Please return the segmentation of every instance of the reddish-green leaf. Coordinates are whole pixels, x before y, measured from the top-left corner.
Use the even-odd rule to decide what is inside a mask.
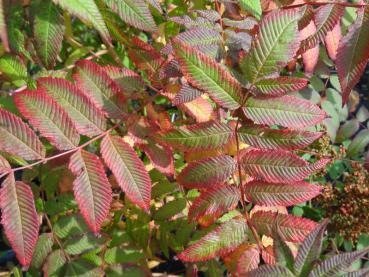
[[[260,25],[258,36],[249,53],[245,58],[241,60],[241,68],[244,74],[244,76],[249,82],[254,84],[259,78],[264,78],[273,75],[278,74],[280,69],[284,67],[294,56],[299,47],[298,24],[298,20],[301,16],[299,9],[290,9],[286,10],[279,10],[273,11],[264,17]]]
[[[49,78],[39,78],[37,81],[39,85],[45,88],[47,93],[66,111],[74,123],[79,133],[91,137],[99,134],[106,129],[106,120],[103,113],[96,107],[92,101],[75,86],[65,79],[47,77]]]
[[[229,255],[223,258],[227,269],[231,272],[236,276],[247,276],[248,272],[258,267],[260,260],[260,254],[258,249],[255,244],[245,243],[241,245],[234,251]]]
[[[131,25],[139,29],[149,32],[157,32],[157,27],[148,7],[144,0],[104,0],[105,3],[116,13],[120,16],[122,20]]]
[[[302,242],[305,238],[312,230],[316,228],[318,224],[311,220],[286,214],[281,214],[274,212],[257,211],[252,217],[252,222],[259,234],[264,234],[268,236],[272,237],[276,223],[279,227],[279,229],[285,240],[293,242]]]
[[[119,185],[126,194],[129,199],[147,212],[150,206],[151,190],[151,181],[144,165],[137,155],[133,148],[117,136],[111,136],[107,135],[103,140],[101,144],[101,153],[104,160],[113,173]]]
[[[278,77],[276,78],[262,79],[256,82],[255,85],[254,92],[256,96],[263,96],[272,97],[281,96],[289,92],[298,91],[307,86],[308,80],[306,79],[294,77]]]
[[[56,147],[60,150],[65,150],[73,148],[79,143],[79,135],[71,119],[65,111],[50,97],[42,90],[38,90],[36,91],[27,91],[16,94],[14,98],[17,107],[23,116],[28,119],[33,126],[40,131],[41,135],[47,139]]]
[[[241,87],[240,83],[225,69],[213,59],[185,43],[175,38],[172,42],[176,58],[178,59],[181,66],[181,70],[189,82],[196,87],[203,90],[209,94],[216,103],[223,107],[233,110],[238,108],[242,102]]]
[[[227,185],[222,186],[215,186],[204,192],[202,192],[200,196],[195,199],[191,206],[189,210],[188,216],[189,220],[198,221],[201,217],[209,215],[217,217],[230,210],[234,209],[237,205],[240,200],[240,191],[238,187]]]
[[[245,185],[244,191],[247,201],[251,202],[258,205],[271,206],[289,206],[301,203],[311,199],[320,194],[322,187],[301,181],[292,183],[269,183],[261,181],[251,181]]]
[[[311,103],[310,101],[292,96],[286,96],[288,95],[275,98],[261,99],[250,97],[246,102],[246,106],[243,110],[246,116],[258,124],[272,125],[277,124],[285,127],[294,128],[303,128],[315,125],[319,123],[326,117],[326,113],[317,106]]]
[[[178,93],[177,93],[172,101],[173,104],[176,105],[182,104],[188,102],[190,102],[199,97],[203,94],[202,93],[201,91],[196,89],[189,85],[189,84],[186,83],[182,85],[182,86]]]
[[[183,150],[194,150],[215,149],[224,145],[233,137],[233,133],[232,129],[225,124],[214,121],[207,122],[186,126],[182,126],[178,128],[159,133],[155,137],[156,139],[175,148]]]
[[[238,247],[247,237],[246,232],[248,228],[246,222],[243,218],[236,218],[222,224],[206,235],[190,246],[177,256],[183,261],[190,262],[196,262],[209,260],[217,256],[221,256],[225,255],[229,253]]]
[[[342,92],[343,100],[343,104],[347,102],[350,92],[359,80],[367,64],[369,56],[369,36],[367,27],[369,24],[369,7],[366,7],[359,10],[357,18],[354,24],[350,26],[348,33],[341,39],[338,46],[336,64],[337,70]]]
[[[282,277],[280,276],[287,277],[293,277],[295,276],[290,270],[285,267],[278,265],[263,265],[258,268],[247,273],[247,277]]]
[[[55,64],[58,55],[61,49],[65,27],[64,26],[63,18],[58,9],[56,5],[50,0],[43,0],[45,1],[38,2],[34,8],[35,9],[33,30],[35,42],[35,49],[42,63],[46,68],[51,69]]]
[[[19,118],[6,110],[0,109],[0,150],[7,152],[11,154],[19,156],[27,160],[34,160],[43,158],[45,155],[45,149],[44,147],[32,129]]]
[[[344,8],[340,5],[328,4],[320,7],[315,11],[315,16],[316,32],[312,35],[305,39],[301,42],[301,46],[300,53],[304,53],[307,50],[315,47],[319,42],[323,41],[327,33],[333,29],[339,20],[340,20],[344,13]]]
[[[108,75],[104,69],[98,65],[90,61],[86,60],[81,60],[76,65],[77,70],[73,76],[80,90],[94,102],[96,106],[106,113],[109,117],[114,118],[120,119],[124,117],[124,114],[121,108],[121,104],[124,99],[119,87]]]
[[[241,163],[246,173],[256,178],[264,180],[268,182],[276,183],[300,181],[307,177],[313,172],[322,168],[331,160],[327,159],[323,159],[313,164],[309,163],[295,154],[285,151],[271,151],[255,149],[250,150],[245,152],[242,158]]]
[[[65,10],[74,15],[83,21],[91,23],[95,29],[99,32],[101,36],[106,42],[110,42],[110,35],[102,16],[94,0],[52,0],[57,4],[58,4]]]
[[[241,127],[238,131],[238,133],[240,140],[248,144],[257,148],[266,149],[295,150],[293,149],[303,148],[309,145],[317,139],[321,137],[323,133],[319,132],[312,132],[301,130],[295,130],[287,129],[279,130],[271,129],[256,125],[249,125]]]
[[[112,195],[111,187],[105,173],[104,167],[98,156],[83,150],[82,151],[78,151],[71,156],[69,166],[70,169],[76,178],[73,185],[74,194],[82,214],[88,225],[94,233],[98,233],[104,220],[105,220],[109,212]]]
[[[3,226],[5,234],[17,257],[17,258],[21,265],[27,268],[31,262],[34,249],[38,239],[39,223],[39,219],[36,210],[33,196],[31,188],[26,184],[22,182],[15,182],[13,178],[7,178],[0,191],[0,205],[2,213],[1,222]]]
[[[182,185],[188,188],[194,188],[205,189],[218,184],[222,184],[232,175],[236,168],[236,163],[233,158],[227,155],[218,156],[209,158],[191,163],[184,169],[180,173],[177,178],[177,182]]]

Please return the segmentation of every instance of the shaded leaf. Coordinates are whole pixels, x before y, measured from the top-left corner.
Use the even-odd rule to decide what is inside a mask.
[[[34,253],[32,257],[32,261],[31,266],[33,268],[40,269],[49,255],[52,250],[52,247],[54,243],[52,233],[44,233],[39,236],[39,237],[36,244]]]

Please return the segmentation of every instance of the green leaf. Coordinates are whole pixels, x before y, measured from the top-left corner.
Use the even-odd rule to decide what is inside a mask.
[[[225,124],[214,121],[210,121],[202,123],[186,126],[182,126],[178,128],[169,130],[155,135],[155,139],[163,143],[171,146],[178,149],[185,150],[196,150],[215,149],[224,145],[233,137],[233,133],[232,129]]]
[[[60,5],[61,7],[77,17],[81,20],[92,24],[100,34],[104,41],[109,42],[111,41],[109,32],[106,26],[102,16],[94,0],[53,0],[55,3]]]
[[[298,24],[298,20],[301,16],[299,9],[290,9],[286,10],[279,10],[273,11],[263,18],[259,31],[259,34],[248,55],[242,60],[240,65],[246,79],[251,83],[255,83],[258,79],[279,73],[279,70],[282,68],[292,59],[299,47]]]
[[[325,220],[307,236],[299,248],[294,265],[295,272],[302,277],[307,276],[311,270],[313,265],[319,258],[321,253],[324,233],[328,223],[328,220]]]
[[[174,200],[167,203],[163,206],[158,209],[153,216],[154,220],[160,221],[164,220],[169,219],[182,211],[186,206],[186,201],[183,197],[178,199]]]
[[[53,235],[50,233],[44,233],[39,236],[35,249],[34,253],[32,257],[31,267],[36,269],[40,269],[44,263],[49,254],[52,250],[52,247],[54,243],[53,239]]]
[[[293,271],[294,261],[294,257],[291,250],[287,244],[286,243],[280,230],[279,231],[278,222],[277,225],[274,231],[273,242],[273,248],[277,264],[287,267],[288,269]]]
[[[66,258],[62,250],[58,249],[50,254],[47,258],[46,262],[43,268],[44,275],[50,277],[66,276],[65,275],[65,270],[64,266],[66,262]]]
[[[196,87],[203,90],[208,93],[213,100],[219,105],[232,110],[237,109],[242,104],[241,85],[228,71],[214,60],[184,42],[174,38],[172,42],[176,58],[180,61],[181,70],[189,82]]]
[[[26,67],[21,61],[18,57],[13,56],[6,54],[0,58],[0,71],[15,85],[19,87],[26,84],[27,76],[27,71]]]
[[[58,55],[61,49],[65,27],[64,26],[64,21],[57,7],[51,0],[42,0],[35,5],[34,9],[35,9],[33,30],[35,42],[35,48],[42,63],[47,69],[52,69],[55,64]]]
[[[65,276],[72,277],[98,277],[103,276],[103,272],[102,269],[91,264],[84,260],[80,259],[81,260],[75,260],[69,263],[65,266],[66,268]]]
[[[363,151],[364,151],[365,147],[369,144],[369,130],[367,129],[363,129],[357,134],[350,144],[347,150],[347,156],[352,157],[358,154]]]
[[[97,237],[94,235],[90,233],[86,234],[81,234],[77,236],[73,237],[72,237],[65,242],[64,247],[65,250],[68,254],[73,255],[78,255],[91,250],[98,248],[104,243],[105,239],[104,237]]]
[[[104,257],[105,261],[109,264],[126,263],[136,263],[145,257],[143,253],[142,253],[138,250],[126,247],[122,248],[117,247],[113,247],[113,248],[107,250]]]
[[[262,14],[262,10],[260,0],[239,0],[239,1],[241,8],[250,13],[255,17],[259,20]]]
[[[104,0],[107,5],[116,13],[120,16],[122,20],[128,24],[133,26],[141,30],[149,32],[157,32],[157,27],[148,7],[144,0]]]
[[[232,219],[222,224],[206,235],[190,246],[177,256],[182,260],[188,262],[196,262],[209,260],[217,256],[222,256],[229,253],[233,250],[237,248],[247,237],[246,232],[248,228],[246,222],[243,217]]]
[[[54,232],[58,237],[63,239],[73,235],[88,232],[88,228],[82,216],[78,214],[79,215],[73,215],[61,217],[58,221],[54,224],[53,229]]]

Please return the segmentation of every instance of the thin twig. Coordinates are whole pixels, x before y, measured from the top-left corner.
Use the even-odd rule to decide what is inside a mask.
[[[360,8],[364,7],[369,6],[369,4],[364,3],[360,4],[361,3],[356,3],[340,2],[328,1],[326,2],[304,2],[304,3],[287,6],[282,7],[282,9],[290,9],[305,6],[309,5],[310,6],[321,6],[333,4],[336,5],[346,7]]]

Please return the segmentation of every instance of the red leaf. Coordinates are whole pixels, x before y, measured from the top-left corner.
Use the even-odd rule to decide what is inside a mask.
[[[1,132],[0,139],[0,150],[7,152],[11,154],[19,156],[27,160],[33,160],[40,159],[45,157],[45,149],[41,142],[37,136],[32,129],[19,118],[13,114],[5,110],[0,109],[0,128]]]
[[[118,84],[113,81],[102,67],[90,61],[86,60],[82,60],[76,63],[76,71],[73,75],[73,77],[76,81],[76,83],[80,90],[92,100],[98,108],[105,112],[110,118],[120,119],[124,118],[124,114],[121,107],[124,98],[123,94],[120,90]]]
[[[247,201],[251,202],[258,205],[273,206],[289,206],[301,203],[311,199],[320,194],[322,187],[315,185],[310,184],[303,181],[296,182],[292,183],[269,183],[261,181],[251,181],[245,185],[244,190]]]
[[[369,7],[365,7],[365,8],[358,10],[358,15],[354,24],[350,26],[348,33],[340,40],[337,52],[336,66],[342,92],[343,100],[343,105],[345,104],[351,91],[359,80],[367,64],[369,56],[368,46],[369,48],[369,36],[367,27],[369,26]]]
[[[258,211],[254,213],[251,219],[254,226],[259,234],[264,234],[268,236],[272,237],[275,224],[277,224],[281,233],[286,241],[295,242],[302,242],[308,234],[318,226],[318,224],[311,220],[291,215],[285,214],[280,214],[273,212]]]
[[[151,181],[143,163],[139,158],[134,150],[130,145],[123,141],[123,139],[117,136],[113,136],[107,135],[101,143],[101,153],[104,160],[113,173],[119,185],[129,199],[147,212],[149,210],[151,197]]]
[[[233,158],[227,155],[222,155],[220,156],[212,157],[191,163],[184,169],[180,173],[177,178],[177,182],[183,186],[188,188],[192,188],[205,189],[218,184],[222,184],[232,175],[236,168],[236,163]]]
[[[88,225],[94,233],[98,233],[104,220],[106,219],[110,208],[110,204],[112,200],[112,193],[110,184],[105,173],[104,167],[98,156],[95,155],[86,151],[78,151],[72,155],[70,159],[69,168],[76,177],[75,181],[73,183],[73,188],[75,197],[82,214]]]
[[[257,268],[260,261],[260,254],[256,244],[252,244],[246,243],[241,245],[229,255],[223,258],[226,266],[228,270],[234,274],[234,276],[247,276],[247,272]]]
[[[289,182],[300,181],[307,177],[313,172],[322,168],[331,160],[327,159],[323,159],[313,164],[310,164],[306,161],[297,155],[286,151],[271,151],[256,149],[251,149],[244,153],[241,162],[244,170],[253,177],[274,183]]]
[[[319,57],[319,45],[316,45],[316,46],[309,49],[305,51],[302,55],[303,62],[304,66],[304,71],[307,76],[311,76],[313,73],[316,65],[317,65]],[[300,32],[302,39],[305,39],[314,34],[317,30],[314,22],[312,20],[305,28],[300,31]]]
[[[36,210],[33,196],[31,188],[26,184],[22,182],[14,182],[14,178],[8,178],[3,184],[3,186],[0,191],[0,205],[2,213],[2,217],[1,222],[3,226],[5,234],[17,257],[21,265],[26,268],[30,265],[35,246],[38,238],[39,224],[39,219]]]
[[[60,150],[67,150],[75,147],[79,142],[79,135],[72,120],[64,110],[50,97],[42,90],[38,90],[36,91],[26,91],[16,94],[14,98],[17,107],[23,116],[28,119],[31,124],[40,131],[41,135],[50,141],[50,143]]]
[[[341,41],[342,36],[341,29],[341,25],[339,21],[332,30],[328,32],[325,38],[325,43],[328,54],[330,58],[334,61],[336,60],[337,51],[338,49],[340,39]]]
[[[189,210],[188,216],[189,220],[198,221],[201,217],[213,215],[216,218],[220,216],[224,213],[235,208],[240,200],[240,192],[237,187],[228,185],[213,187],[206,191],[201,193],[201,195],[195,199],[191,206]]]

